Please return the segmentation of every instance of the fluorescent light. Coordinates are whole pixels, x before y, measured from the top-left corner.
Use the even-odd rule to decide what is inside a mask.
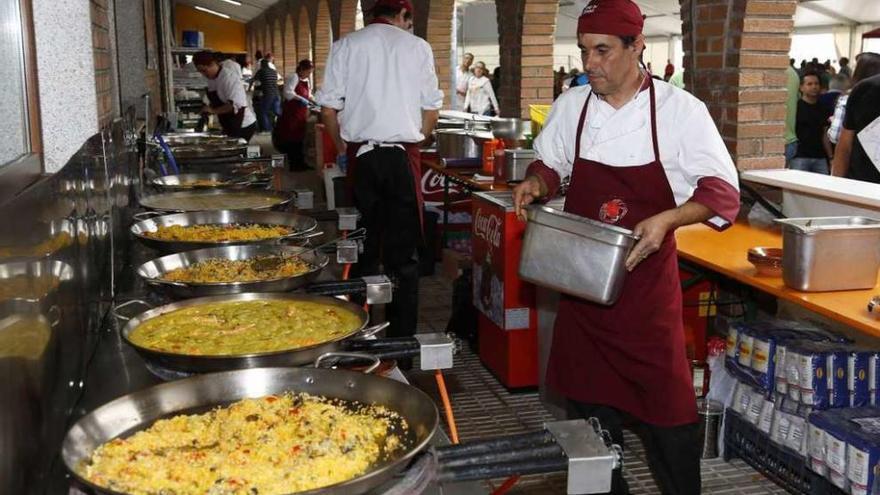
[[[240,6],[242,5],[242,2],[235,0],[220,0],[222,1],[233,5]]]
[[[199,6],[197,6],[193,7],[197,10],[218,16],[226,19],[230,19],[230,16],[210,9]]]

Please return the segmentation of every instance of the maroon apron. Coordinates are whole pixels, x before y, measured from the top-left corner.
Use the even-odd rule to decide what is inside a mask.
[[[218,120],[224,133],[228,136],[235,137],[239,137],[245,112],[245,108],[241,108],[236,112],[231,112],[223,114],[217,114]],[[211,108],[218,108],[226,103],[221,99],[216,91],[208,91],[207,94]],[[223,69],[222,64],[217,75],[218,78]]]
[[[676,426],[695,422],[697,418],[694,393],[685,349],[681,292],[674,235],[670,230],[658,251],[644,259],[626,278],[618,301],[610,306],[603,306],[570,296],[563,296],[559,305],[547,374],[548,385],[570,399],[585,403],[607,405],[625,412],[646,423],[659,426]],[[673,194],[661,163],[657,138],[654,86],[652,80],[649,85],[651,129],[655,161],[640,166],[616,167],[580,158],[580,143],[592,91],[585,102],[578,124],[575,149],[577,153],[564,210],[588,218],[632,229],[641,221],[676,206]]]
[[[305,139],[308,115],[309,110],[307,105],[297,98],[292,98],[284,103],[281,116],[276,126],[280,140],[284,143],[295,142],[303,142]],[[308,80],[300,80],[294,89],[295,93],[300,97],[308,99],[310,95]]]

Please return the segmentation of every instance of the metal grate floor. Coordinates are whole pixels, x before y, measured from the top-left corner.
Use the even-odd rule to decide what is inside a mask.
[[[462,441],[483,437],[523,432],[540,428],[545,421],[554,419],[540,401],[537,391],[510,392],[483,366],[475,353],[466,344],[456,359],[455,368],[445,374],[456,417],[457,428]],[[703,494],[733,495],[784,494],[784,490],[765,478],[739,459],[728,462],[717,459],[702,462]],[[452,288],[451,282],[439,275],[422,278],[420,286],[420,332],[444,332],[449,316]],[[648,467],[642,444],[636,435],[627,431],[625,435],[625,475],[632,495],[646,495],[659,493]],[[565,475],[533,475],[522,478],[509,493],[523,495],[565,493]],[[413,383],[437,399],[436,386],[432,374],[412,371],[408,376]],[[490,489],[500,484],[502,480],[495,480],[486,487]]]

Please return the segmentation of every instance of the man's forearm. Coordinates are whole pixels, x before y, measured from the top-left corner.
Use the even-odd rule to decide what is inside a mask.
[[[711,219],[715,214],[710,208],[700,203],[693,201],[688,201],[680,206],[666,211],[663,214],[667,216],[672,229],[698,223]]]
[[[214,114],[220,115],[234,112],[234,104],[228,102],[218,107],[213,107],[212,110]]]
[[[425,139],[429,138],[433,132],[439,117],[439,110],[422,110],[422,126],[421,130],[423,135]]]
[[[831,175],[841,177],[845,177],[848,173],[854,135],[854,131],[843,128],[838,140],[838,144],[834,152],[834,156],[832,162]]]
[[[338,120],[338,111],[335,109],[327,107],[321,107],[321,119],[326,131],[330,136],[336,146],[338,155],[346,152],[346,144],[341,137],[341,135]]]

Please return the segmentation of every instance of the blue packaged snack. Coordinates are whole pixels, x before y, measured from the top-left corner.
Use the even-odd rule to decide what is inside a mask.
[[[868,495],[872,493],[871,488],[874,481],[874,468],[880,460],[880,437],[876,434],[871,434],[858,430],[850,433],[847,440],[847,476],[850,486],[850,494],[855,495]],[[856,422],[869,421],[880,424],[880,417],[855,419]]]
[[[790,388],[797,383],[797,397],[793,396],[789,389],[789,395],[796,400],[815,409],[827,409],[829,403],[827,371],[827,361],[828,351],[827,347],[819,346],[812,342],[794,342],[787,345],[786,358],[786,376]]]
[[[878,364],[880,364],[880,353],[872,352],[869,357],[869,371],[868,375],[869,385],[869,400],[871,405],[874,406],[880,404],[880,382],[880,373],[878,373]]]
[[[869,363],[872,352],[868,350],[849,347],[846,349],[848,354],[847,379],[847,386],[849,393],[849,403],[850,407],[861,407],[870,405],[869,390]]]
[[[848,356],[846,352],[839,349],[830,350],[827,359],[827,374],[828,382],[829,408],[839,408],[848,407],[850,402],[850,398],[847,379],[848,360]]]

